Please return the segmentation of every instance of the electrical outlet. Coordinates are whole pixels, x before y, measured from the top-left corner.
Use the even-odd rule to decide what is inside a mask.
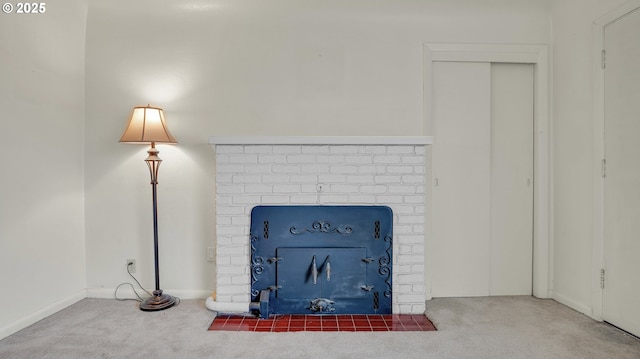
[[[136,260],[134,259],[127,259],[127,263],[126,261],[128,271],[131,273],[135,273],[136,271]]]

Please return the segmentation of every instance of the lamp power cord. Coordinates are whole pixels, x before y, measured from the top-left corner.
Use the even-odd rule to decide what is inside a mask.
[[[119,284],[115,289],[114,295],[116,300],[121,301],[126,301],[130,300],[140,302],[144,300],[140,295],[132,283],[126,282],[122,282],[124,283]],[[118,298],[118,291],[121,287],[126,285],[130,286],[137,298]],[[128,263],[126,267],[127,272],[132,279],[133,279],[140,289],[147,293],[150,297],[154,295],[148,290],[144,288],[131,272],[130,267],[134,264]],[[175,306],[179,305],[180,301],[180,298],[173,296],[176,300]]]

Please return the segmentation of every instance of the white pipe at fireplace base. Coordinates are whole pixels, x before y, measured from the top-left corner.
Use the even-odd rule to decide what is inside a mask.
[[[208,309],[216,312],[231,313],[248,313],[252,310],[259,308],[259,303],[245,302],[219,302],[210,297],[206,299],[205,305]]]

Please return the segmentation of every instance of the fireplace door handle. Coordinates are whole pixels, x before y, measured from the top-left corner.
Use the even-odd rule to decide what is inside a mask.
[[[314,255],[312,259],[312,264],[311,262],[312,269],[313,284],[316,285],[317,283],[318,271],[316,263],[316,256]]]
[[[326,261],[326,275],[327,281],[330,281],[331,277],[331,269],[330,260],[330,256],[327,256]]]

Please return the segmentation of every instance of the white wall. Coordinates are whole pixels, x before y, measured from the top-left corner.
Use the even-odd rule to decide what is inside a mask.
[[[86,5],[78,1],[69,0],[64,2],[48,2],[45,14],[0,14],[0,122],[0,165],[0,281],[2,288],[0,303],[0,339],[76,301],[85,297],[85,261],[83,199],[83,136],[84,44]]]
[[[593,52],[598,50],[593,48],[593,22],[624,2],[623,0],[564,0],[551,2],[551,12],[553,24],[554,83],[553,140],[554,233],[553,260],[554,283],[553,288],[555,299],[587,314],[598,317],[599,313],[593,311],[593,304],[598,302],[599,293],[591,291],[598,272],[594,269],[593,250],[594,222],[599,218],[594,218],[593,187],[594,132],[593,121]]]
[[[240,134],[329,135],[425,135],[423,115],[423,44],[429,42],[502,43],[549,43],[550,31],[547,1],[536,0],[380,0],[374,1],[298,0],[140,1],[91,1],[88,18],[86,58],[86,189],[87,275],[90,296],[111,296],[114,286],[126,280],[125,259],[138,259],[138,275],[146,286],[153,286],[151,202],[144,147],[117,143],[132,106],[150,103],[165,108],[169,128],[180,143],[176,146],[162,146],[160,155],[164,160],[159,174],[161,286],[181,296],[199,295],[214,288],[214,264],[206,261],[205,248],[214,244],[214,153],[207,144],[207,136]]]

